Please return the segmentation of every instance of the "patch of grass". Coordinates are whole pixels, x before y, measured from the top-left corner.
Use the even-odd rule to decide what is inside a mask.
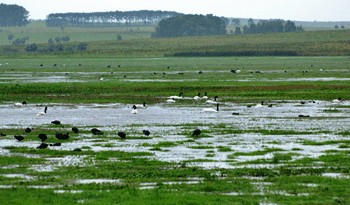
[[[342,143],[346,144],[350,144],[350,140],[331,140],[320,142],[312,141],[308,140],[304,140],[303,143],[303,145],[309,145],[318,146],[327,145],[338,144]]]
[[[213,146],[209,146],[202,145],[198,146],[191,146],[188,148],[195,149],[214,149],[214,147]]]
[[[220,146],[218,147],[217,147],[219,152],[230,152],[233,150],[229,147],[224,146]]]

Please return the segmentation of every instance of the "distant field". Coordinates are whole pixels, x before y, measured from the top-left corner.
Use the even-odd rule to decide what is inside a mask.
[[[62,29],[59,27],[46,27],[45,22],[34,22],[25,27],[2,27],[0,34],[0,45],[9,45],[10,41],[7,38],[9,34],[14,34],[14,39],[29,36],[28,44],[34,43],[39,44],[48,43],[48,39],[52,38],[53,39],[58,36],[69,36],[72,42],[84,42],[113,40],[117,40],[117,36],[121,35],[123,39],[131,39],[146,38],[150,38],[151,33],[154,31],[154,27],[150,26],[140,27],[133,27],[133,26],[97,28],[88,28],[66,27]]]
[[[0,37],[0,53],[7,54],[13,57],[31,57],[39,55],[42,57],[47,56],[51,58],[53,56],[76,57],[153,57],[176,56],[186,56],[190,57],[201,56],[302,56],[346,56],[350,55],[350,30],[324,31],[312,31],[296,33],[278,33],[247,35],[237,36],[232,35],[220,36],[188,37],[182,38],[158,39],[149,38],[154,27],[146,27],[94,28],[65,28],[62,30],[59,28],[48,28],[41,24],[37,23],[24,28],[1,28]],[[40,50],[49,46],[47,42],[49,38],[54,38],[57,36],[70,36],[70,42],[61,44],[67,47],[78,44],[80,42],[87,42],[87,49],[83,51],[71,51],[51,53],[29,53],[25,51],[25,46],[6,46],[11,42],[7,39],[8,33],[14,33],[15,38],[25,36],[29,37],[28,43],[36,43]],[[122,40],[117,40],[118,35],[122,35]]]
[[[65,58],[1,59],[0,75],[1,79],[0,101],[19,101],[23,99],[35,102],[54,102],[81,103],[102,102],[106,103],[115,102],[129,102],[146,101],[150,103],[156,103],[164,101],[164,97],[184,92],[186,97],[192,97],[199,93],[208,92],[209,96],[218,95],[225,101],[248,102],[257,102],[261,100],[329,100],[339,97],[350,98],[348,82],[350,78],[350,62],[348,57],[252,57],[248,58],[238,57],[218,57],[216,58],[84,58]],[[230,70],[240,70],[240,73],[234,73]]]

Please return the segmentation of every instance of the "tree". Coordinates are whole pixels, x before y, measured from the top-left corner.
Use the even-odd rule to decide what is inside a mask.
[[[287,32],[293,32],[297,31],[297,26],[296,28],[295,23],[289,20],[285,23],[284,27],[284,31]]]
[[[29,23],[28,19],[29,15],[29,13],[24,7],[16,5],[14,5],[0,4],[0,26],[6,26],[4,27],[15,26],[24,26],[28,24]]]
[[[122,37],[119,33],[117,36],[117,40],[120,41],[122,40]]]
[[[341,29],[345,29],[345,26],[343,25],[342,24]]]
[[[38,50],[38,46],[34,43],[32,44],[31,44],[27,46],[26,47],[26,51],[29,52],[34,52]]]
[[[12,39],[13,41],[14,35],[13,34],[9,34],[8,37],[8,39],[11,43],[12,45]]]
[[[241,35],[242,34],[241,29],[241,28],[237,26],[236,25],[234,34],[237,35]]]
[[[162,38],[176,37],[185,36],[193,36],[216,35],[226,35],[226,23],[222,19],[222,18],[211,15],[182,15],[180,16],[173,17],[161,20],[156,28],[156,32],[152,34],[153,37]]]
[[[239,27],[241,22],[240,19],[236,18],[235,18],[233,19],[232,19],[231,23],[237,27],[238,25]]]
[[[337,25],[336,24],[334,28],[336,29],[339,29],[339,26]]]

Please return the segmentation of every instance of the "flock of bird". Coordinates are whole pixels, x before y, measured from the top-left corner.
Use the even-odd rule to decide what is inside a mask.
[[[214,96],[213,99],[208,99],[207,93],[206,91],[202,98],[200,93],[193,97],[193,100],[206,100],[205,103],[210,104],[216,105],[216,109],[212,108],[203,108],[202,111],[205,112],[219,112],[219,105],[218,96]],[[44,142],[49,138],[45,133],[39,133],[38,137],[42,143],[36,148],[40,149],[44,149],[50,146],[61,146],[61,142],[52,143],[50,144]],[[181,92],[176,96],[172,96],[168,97],[167,102],[172,103],[176,100],[185,99],[192,99],[190,98],[184,98],[184,94]],[[56,132],[55,137],[59,140],[69,140],[70,136],[69,132],[64,133]],[[146,108],[146,103],[144,102],[141,104],[133,104],[131,114],[138,114],[138,108]],[[272,104],[266,105],[264,101],[261,102],[255,105],[256,106],[249,105],[246,107],[253,107],[257,108],[264,107],[272,107]],[[93,135],[103,135],[104,133],[100,130],[96,128],[93,128],[90,130]],[[46,115],[48,108],[49,107],[45,106],[44,110],[37,113],[37,117],[38,116]],[[201,134],[201,130],[196,128],[193,132],[192,136],[196,137]],[[26,138],[21,135],[14,135],[14,138],[18,141],[22,141]],[[14,105],[17,107],[22,107],[27,105],[26,100],[21,103],[15,103]],[[122,139],[126,139],[126,134],[120,131],[116,134]],[[33,128],[28,127],[24,131],[27,135],[32,132]],[[341,103],[343,98],[339,97],[339,98],[333,100],[332,103]],[[76,134],[79,133],[79,129],[76,127],[72,127],[71,131]],[[143,134],[148,137],[150,134],[150,130],[142,130]],[[61,125],[61,121],[55,120],[50,123],[56,125]],[[301,114],[297,117],[309,117],[311,116]],[[300,104],[304,105],[306,102],[301,100]],[[1,136],[5,136],[7,135],[1,132]],[[234,115],[239,115],[239,113],[231,113]],[[73,151],[81,151],[81,149],[76,149]],[[309,102],[315,103],[315,101],[311,101]]]
[[[60,142],[51,143],[49,144],[45,142],[48,138],[47,134],[43,133],[38,134],[38,136],[39,140],[40,138],[41,144],[36,148],[40,149],[44,149],[50,146],[61,146],[62,143]],[[57,140],[67,140],[71,137],[70,136],[69,132],[66,133],[56,132],[55,136]],[[146,108],[146,106],[145,102],[142,104],[137,104],[133,105],[133,109],[131,113],[136,114],[138,113],[137,108]],[[100,130],[96,128],[93,128],[90,130],[93,135],[104,135],[103,131]],[[42,116],[47,114],[48,107],[46,105],[44,109],[45,110],[38,112],[36,116]],[[14,135],[14,138],[19,142],[24,140],[26,138],[22,135]],[[120,131],[116,134],[122,139],[126,139],[126,133],[121,131]],[[26,100],[21,103],[15,103],[14,106],[18,107],[22,107],[27,105],[27,104]],[[27,127],[24,131],[27,135],[31,133],[33,129],[29,127]],[[61,125],[61,122],[58,120],[53,120],[55,121],[51,121],[51,124],[57,125]],[[79,129],[76,127],[72,127],[72,132],[76,134],[79,133]],[[150,135],[150,131],[148,130],[143,130],[142,133],[146,136],[148,137]],[[77,148],[79,149],[74,149],[74,151],[81,151],[81,149]],[[5,136],[7,135],[1,132],[1,136]]]

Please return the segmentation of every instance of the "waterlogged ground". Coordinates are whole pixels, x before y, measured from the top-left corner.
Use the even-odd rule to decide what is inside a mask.
[[[226,183],[235,177],[250,184],[247,189],[215,189],[217,193],[229,197],[246,195],[258,197],[263,196],[303,197],[310,198],[319,194],[316,190],[325,185],[314,180],[303,180],[299,184],[304,189],[292,191],[275,181],[279,175],[271,178],[275,172],[281,172],[285,169],[300,170],[300,176],[296,171],[296,177],[309,176],[338,181],[343,180],[349,181],[349,165],[335,164],[327,158],[338,155],[348,158],[350,147],[349,125],[350,121],[350,101],[345,101],[338,103],[323,101],[276,101],[266,102],[263,107],[250,104],[220,103],[220,112],[202,112],[203,108],[214,107],[198,100],[193,106],[172,104],[149,105],[144,109],[138,109],[138,114],[131,114],[131,105],[121,104],[104,104],[82,105],[56,104],[41,105],[31,104],[21,107],[16,107],[11,103],[1,105],[0,126],[2,133],[8,135],[0,137],[0,153],[3,158],[1,165],[0,174],[2,181],[0,188],[5,190],[22,187],[53,190],[55,194],[82,194],[86,191],[84,187],[90,184],[99,184],[111,186],[124,186],[132,181],[139,190],[153,190],[160,186],[199,186],[207,183],[207,178],[201,174],[185,174],[181,177],[142,177],[138,180],[107,174],[92,174],[92,167],[107,163],[128,164],[134,160],[155,160],[169,165],[158,165],[164,169],[168,167],[202,170]],[[45,131],[49,136],[48,143],[59,142],[53,135],[57,132],[70,132],[70,139],[62,142],[61,146],[50,146],[43,151],[36,148],[40,143],[37,134]],[[43,175],[47,176],[77,167],[89,170],[91,174],[75,174],[50,183],[42,183]],[[280,204],[273,199],[269,200],[257,199],[260,204]],[[105,133],[102,135],[92,135],[90,128],[97,128]],[[128,157],[113,156],[112,152],[125,153],[135,153]],[[39,116],[35,115],[45,106],[49,106],[46,115]],[[195,128],[202,129],[202,134],[196,137],[191,136]],[[124,141],[117,136],[117,131],[124,131],[127,136]],[[19,142],[13,138],[16,133],[26,137],[23,141]],[[5,158],[20,158],[20,163],[12,162],[5,162]],[[243,170],[249,170],[254,174],[232,174]],[[75,134],[70,131],[73,126],[80,128],[80,133]],[[23,133],[26,127],[34,128],[32,134]],[[63,125],[51,125],[52,120],[60,120]],[[141,132],[146,129],[152,133],[147,137]],[[339,200],[346,200],[341,193]],[[312,170],[306,174],[304,169]],[[32,161],[26,165],[26,159]],[[82,152],[74,152],[79,148]],[[310,117],[299,117],[301,115]]]
[[[215,105],[205,103],[204,99],[195,101],[186,90],[186,97],[173,103],[166,103],[167,97],[156,96],[158,102],[139,109],[137,114],[131,114],[132,104],[74,104],[48,103],[36,104],[29,102],[26,106],[16,107],[13,101],[1,101],[0,110],[0,204],[258,204],[262,205],[289,204],[348,204],[350,200],[350,101],[346,100],[341,102],[304,100],[300,101],[265,100],[263,107],[258,105],[263,93],[257,98],[238,100],[233,96],[220,98],[220,112],[203,112],[203,108],[215,108]],[[332,89],[347,89],[345,82],[350,80],[348,58],[275,58],[269,62],[265,59],[245,58],[198,59],[190,59],[190,65],[182,60],[161,58],[157,60],[136,59],[132,61],[128,59],[101,60],[91,59],[69,61],[54,59],[43,61],[39,59],[12,60],[1,62],[0,84],[10,89],[9,85],[48,85],[48,91],[58,83],[72,82],[101,84],[108,83],[138,83],[142,86],[151,83],[184,82],[206,86],[224,82],[266,82],[271,83],[278,82],[296,85],[300,82],[312,82],[333,85]],[[41,132],[48,135],[47,144],[60,142],[62,146],[49,146],[45,149],[36,149],[41,143],[38,136]],[[331,90],[316,90],[324,95],[321,99],[332,99],[338,93]],[[54,135],[58,133],[69,133],[70,137],[66,140],[58,140]],[[104,134],[94,136],[91,132],[92,127],[100,129]],[[11,92],[3,92],[3,99],[12,100]],[[45,115],[37,116],[37,112],[43,112],[45,105],[49,108]],[[203,132],[198,136],[192,136],[193,131],[198,128]],[[116,134],[121,131],[126,133],[126,139],[122,139]],[[13,135],[22,135],[25,140],[18,142]],[[30,134],[23,132],[26,127],[34,128]],[[76,135],[71,129],[74,125],[80,130]],[[145,137],[142,130],[149,130],[151,134]],[[54,120],[59,120],[61,125],[50,124]],[[51,98],[49,91],[44,93],[45,98]],[[148,95],[141,92],[134,95]],[[313,98],[303,96],[298,99]],[[59,93],[63,99],[66,94]]]

